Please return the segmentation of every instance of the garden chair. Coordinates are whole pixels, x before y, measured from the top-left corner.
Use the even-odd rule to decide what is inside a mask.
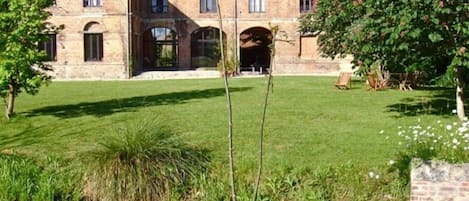
[[[335,84],[335,86],[339,89],[350,89],[351,87],[351,83],[352,73],[350,72],[340,72],[339,76]]]
[[[383,78],[377,75],[379,74],[376,73],[371,73],[367,75],[367,82],[370,88],[368,90],[372,89],[374,90],[378,90],[385,89],[387,86],[387,81]]]

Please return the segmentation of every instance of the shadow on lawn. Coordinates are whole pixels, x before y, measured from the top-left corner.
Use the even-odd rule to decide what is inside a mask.
[[[74,104],[64,105],[49,106],[32,110],[28,112],[22,113],[26,116],[34,116],[51,115],[62,118],[71,118],[89,115],[101,117],[121,112],[129,112],[136,111],[138,108],[150,106],[179,104],[183,104],[190,100],[197,99],[205,99],[225,95],[225,88],[216,88],[214,89],[197,90],[160,94],[156,95],[132,97],[128,98],[116,99],[94,102],[87,102]],[[231,88],[231,92],[238,92],[253,89],[250,87],[240,87],[236,88]]]
[[[43,127],[38,127],[34,128],[30,126],[27,126],[29,127],[13,135],[5,136],[1,135],[0,138],[0,151],[2,151],[12,149],[18,147],[26,146],[34,144],[40,143],[42,140],[46,135],[45,133],[41,132],[36,132],[42,128]]]
[[[388,112],[394,112],[398,114],[393,116],[397,118],[407,116],[430,115],[448,116],[453,115],[452,110],[456,108],[455,97],[455,88],[438,88],[422,88],[421,90],[431,91],[431,95],[425,96],[417,96],[415,97],[402,99],[399,103],[387,106]]]

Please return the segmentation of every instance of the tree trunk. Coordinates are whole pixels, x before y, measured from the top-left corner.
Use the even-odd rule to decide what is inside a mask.
[[[457,114],[460,120],[463,121],[464,121],[465,117],[464,104],[464,100],[463,91],[464,85],[462,76],[463,72],[463,68],[462,70],[461,67],[456,67],[455,72],[456,70],[456,106]]]
[[[15,85],[11,84],[10,83],[7,96],[7,100],[5,106],[5,117],[8,119],[13,115],[14,111],[14,106],[16,95],[16,89]]]
[[[236,201],[237,199],[236,193],[235,178],[235,174],[233,150],[233,125],[232,104],[231,97],[228,79],[228,75],[227,70],[225,65],[226,63],[224,48],[223,33],[222,16],[220,6],[220,1],[217,1],[217,10],[219,26],[219,33],[221,60],[222,69],[224,76],[224,83],[226,96],[228,115],[228,151],[229,167],[230,187],[231,201]]]
[[[260,184],[260,180],[262,173],[263,166],[263,162],[264,148],[263,149],[264,139],[265,123],[267,107],[268,105],[269,93],[273,84],[272,81],[272,77],[273,79],[272,73],[274,66],[275,62],[276,46],[276,39],[278,28],[279,27],[272,27],[271,30],[273,37],[273,38],[270,50],[270,65],[267,84],[264,98],[263,109],[261,120],[260,132],[259,139],[258,164],[258,169],[255,184],[253,199],[253,201],[257,201],[258,191]]]

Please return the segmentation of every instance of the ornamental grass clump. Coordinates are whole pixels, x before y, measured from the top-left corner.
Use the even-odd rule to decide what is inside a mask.
[[[395,160],[390,160],[391,170],[398,170],[402,179],[409,181],[411,161],[415,158],[426,160],[441,160],[452,163],[461,163],[469,161],[469,122],[466,118],[463,122],[456,122],[444,123],[440,120],[431,125],[423,125],[419,119],[417,125],[413,125],[406,128],[398,127],[399,147],[399,151]]]
[[[189,192],[188,185],[189,181],[204,171],[208,161],[207,152],[204,150],[190,147],[176,140],[171,132],[167,129],[144,123],[139,125],[131,125],[118,131],[113,135],[106,137],[100,146],[86,154],[87,161],[90,165],[85,178],[85,184],[83,192],[87,200],[120,201],[118,200],[132,201],[168,200],[171,198],[181,199],[187,191]]]

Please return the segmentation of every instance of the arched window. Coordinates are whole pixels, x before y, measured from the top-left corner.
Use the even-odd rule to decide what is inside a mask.
[[[218,62],[220,58],[219,39],[219,32],[218,28],[210,27],[202,28],[194,31],[191,35],[191,59],[192,67],[216,67]]]
[[[99,23],[95,22],[90,22],[85,26],[84,31],[84,60],[87,61],[102,61],[103,55],[103,36],[102,31],[103,33],[102,27]]]
[[[177,56],[178,48],[178,37],[176,32],[168,28],[164,27],[155,27],[145,32],[144,37],[144,66],[152,68],[157,67],[176,67],[178,55]]]

